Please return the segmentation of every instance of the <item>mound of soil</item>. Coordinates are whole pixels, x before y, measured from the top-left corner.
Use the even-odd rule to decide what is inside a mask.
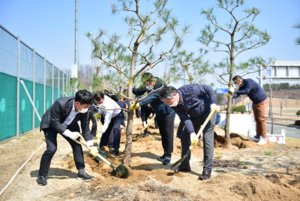
[[[249,140],[244,140],[240,137],[235,137],[231,139],[231,141],[232,145],[233,145],[239,148],[240,149],[246,148],[259,149],[271,149],[276,146],[276,143],[268,141],[266,144],[261,146],[256,143],[258,142],[248,141]]]
[[[228,143],[227,139],[223,136],[215,135],[214,140],[214,146],[215,148],[220,147],[226,148],[228,147]]]

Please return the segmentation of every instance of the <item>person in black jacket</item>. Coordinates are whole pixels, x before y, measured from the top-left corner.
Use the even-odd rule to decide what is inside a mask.
[[[89,120],[88,122],[90,125],[90,119],[92,122],[92,127],[91,134],[94,139],[95,139],[97,128],[97,120],[94,116],[94,114],[98,112],[98,109],[93,105],[97,105],[96,104],[94,100],[92,104],[88,109]]]
[[[130,109],[133,110],[140,106],[144,106],[150,104],[156,114],[157,122],[162,139],[162,145],[164,150],[164,154],[157,159],[165,165],[169,165],[171,160],[171,155],[173,151],[174,126],[175,112],[166,104],[159,99],[159,90],[151,93],[152,90],[158,89],[165,85],[161,79],[155,77],[150,73],[144,73],[141,78],[142,84],[143,82],[144,87],[137,88],[133,87],[133,93],[136,95],[142,95],[147,92],[149,95],[145,98],[137,103],[135,107],[132,106]]]
[[[42,155],[37,183],[40,185],[47,185],[47,179],[48,173],[50,166],[51,160],[57,149],[57,135],[58,133],[68,141],[71,146],[73,150],[73,154],[76,167],[78,170],[78,175],[77,179],[91,179],[94,177],[87,174],[84,169],[85,167],[83,153],[81,145],[73,141],[77,140],[80,135],[79,131],[79,126],[77,122],[80,120],[84,139],[91,148],[90,152],[93,156],[97,155],[97,148],[93,146],[91,134],[88,125],[88,115],[87,111],[93,99],[93,97],[91,93],[85,90],[79,90],[75,95],[75,97],[64,97],[58,98],[50,108],[46,112],[43,116],[40,126],[40,129],[43,130],[46,140],[47,148],[43,155]]]

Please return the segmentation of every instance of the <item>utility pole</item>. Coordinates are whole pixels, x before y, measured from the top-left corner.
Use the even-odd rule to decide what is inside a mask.
[[[75,39],[74,56],[74,65],[72,65],[71,76],[72,79],[76,79],[76,82],[74,86],[74,91],[77,92],[78,80],[78,0],[75,0]],[[73,82],[72,80],[72,84],[73,86]]]
[[[75,0],[75,50],[74,61],[74,65],[76,65],[77,67],[78,61],[78,48],[77,50],[78,46],[78,0]]]

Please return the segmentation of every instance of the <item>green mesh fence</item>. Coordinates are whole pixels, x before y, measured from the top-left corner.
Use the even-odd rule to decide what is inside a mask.
[[[44,98],[44,85],[38,84],[36,82],[35,87],[35,105],[38,112],[40,116],[41,119],[43,114]],[[40,126],[40,122],[36,114],[35,117],[35,127],[39,127]]]
[[[48,86],[46,86],[46,108],[44,109],[48,110],[48,109],[52,104],[52,88]]]
[[[3,73],[0,73],[0,84],[2,91],[1,89],[0,98],[1,103],[0,112],[0,140],[3,140],[12,136],[16,135],[16,117],[17,89],[17,78]]]
[[[67,90],[69,77],[48,61],[19,39],[0,25],[0,106],[0,141],[2,141],[15,136],[18,134],[23,134],[31,130],[40,126],[40,122],[34,110],[29,98],[22,84],[19,85],[19,94],[17,94],[17,77],[19,74],[20,78],[24,83],[31,99],[35,96],[34,104],[41,118],[45,112],[44,109],[47,110],[57,98],[62,97],[62,92],[68,91]],[[17,127],[17,99],[19,97],[19,124]],[[33,91],[33,84],[35,81],[35,91]]]
[[[56,88],[54,88],[54,102],[58,97],[58,89]]]
[[[19,107],[20,105],[20,111],[19,116],[20,114],[19,127],[19,132],[22,133],[26,132],[33,129],[32,126],[32,119],[33,113],[32,115],[33,109],[32,105],[22,84],[20,84],[20,102]],[[30,81],[26,81],[28,80],[20,79],[23,80],[26,87],[31,97],[33,96],[33,83]]]

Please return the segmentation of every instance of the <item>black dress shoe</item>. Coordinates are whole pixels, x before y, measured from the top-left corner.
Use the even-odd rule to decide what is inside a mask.
[[[199,176],[199,179],[202,180],[206,180],[211,178],[211,172],[207,171],[208,170],[203,170],[202,175]]]
[[[163,161],[163,165],[170,165],[171,159],[170,157],[165,157],[165,159]]]
[[[148,137],[149,135],[149,133],[147,132],[145,133],[144,133],[143,137]]]
[[[192,169],[188,166],[179,166],[173,170],[176,172],[190,172],[191,170]]]
[[[118,150],[114,150],[111,154],[111,155],[118,156],[119,156],[119,151]]]
[[[165,157],[165,155],[161,155],[163,156],[157,158],[157,160],[161,161],[162,163],[164,161]]]
[[[91,176],[87,174],[84,170],[85,169],[80,169],[78,172],[78,174],[77,179],[80,180],[89,180],[95,177],[93,176]]]
[[[47,178],[43,176],[38,175],[37,183],[40,185],[44,186],[47,185]]]

